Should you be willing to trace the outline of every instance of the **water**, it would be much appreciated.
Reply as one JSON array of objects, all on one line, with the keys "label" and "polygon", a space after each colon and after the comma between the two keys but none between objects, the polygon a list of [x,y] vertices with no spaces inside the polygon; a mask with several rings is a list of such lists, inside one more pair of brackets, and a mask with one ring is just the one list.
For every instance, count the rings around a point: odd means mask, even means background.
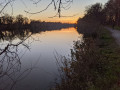
[{"label": "water", "polygon": [[[56,30],[46,31],[32,34],[32,36],[27,39],[24,43],[25,45],[20,45],[17,48],[17,54],[19,55],[20,59],[20,64],[19,71],[15,74],[10,76],[17,82],[13,83],[16,85],[13,85],[15,90],[47,90],[52,86],[54,86],[55,79],[58,78],[59,78],[58,67],[56,64],[56,59],[54,58],[58,55],[60,55],[65,56],[69,58],[70,53],[70,49],[72,49],[73,45],[73,41],[75,41],[82,38],[82,35],[78,33],[76,29],[74,28],[65,28],[67,29]],[[20,42],[20,39],[16,38],[15,37],[12,41],[8,39],[6,40],[5,41],[1,41],[1,45],[2,44],[10,43],[10,42],[15,43]],[[25,46],[26,45],[28,45],[29,47],[29,49]],[[7,40],[9,40],[9,42],[8,42]],[[17,65],[16,65],[17,67],[19,66]],[[29,69],[33,68],[32,69],[32,70]],[[11,81],[10,79],[9,83]],[[3,44],[2,46],[4,46]]]}]

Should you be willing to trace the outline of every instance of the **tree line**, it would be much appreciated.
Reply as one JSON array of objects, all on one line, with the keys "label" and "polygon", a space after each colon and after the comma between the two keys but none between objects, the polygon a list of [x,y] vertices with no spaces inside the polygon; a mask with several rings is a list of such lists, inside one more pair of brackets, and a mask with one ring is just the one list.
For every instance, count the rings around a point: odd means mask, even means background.
[{"label": "tree line", "polygon": [[16,17],[12,16],[8,15],[10,14],[5,14],[4,16],[0,17],[0,29],[15,29],[15,28],[19,29],[24,27],[24,28],[28,26],[29,22],[29,19],[28,18],[23,16],[24,15],[17,15]]},{"label": "tree line", "polygon": [[16,17],[12,16],[8,15],[10,14],[5,14],[4,16],[0,17],[0,30],[14,30],[18,29],[16,30],[21,29],[27,29],[36,30],[40,30],[41,32],[41,28],[43,30],[51,30],[65,28],[69,27],[73,27],[75,25],[73,24],[66,23],[56,22],[48,22],[37,20],[31,20],[26,17],[25,17],[22,15],[17,15]]},{"label": "tree line", "polygon": [[109,25],[113,26],[114,29],[114,26],[120,26],[120,0],[110,0],[106,3],[105,4],[105,5],[100,4],[102,3],[97,3],[93,5],[86,7],[85,14],[83,18],[81,19],[81,17],[78,21],[78,24],[81,20],[85,21],[89,22],[93,21],[91,22],[95,21],[99,22],[101,24],[105,25]]}]

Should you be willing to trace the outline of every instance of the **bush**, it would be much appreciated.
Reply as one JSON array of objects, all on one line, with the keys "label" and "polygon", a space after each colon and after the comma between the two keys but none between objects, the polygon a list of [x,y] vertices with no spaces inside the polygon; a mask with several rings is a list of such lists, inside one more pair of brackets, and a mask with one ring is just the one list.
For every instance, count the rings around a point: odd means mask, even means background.
[{"label": "bush", "polygon": [[[92,33],[87,32],[91,36],[84,38],[84,41],[77,41],[74,43],[74,47],[71,51],[71,59],[62,58],[64,62],[62,67],[60,67],[61,69],[62,74],[63,72],[61,79],[62,80],[60,84],[59,82],[56,86],[55,90],[115,90],[119,89],[117,84],[119,81],[120,67],[119,62],[120,64],[120,58],[119,53],[115,53],[118,52],[119,52],[119,48],[116,48],[116,44],[114,40],[111,36],[110,33],[101,27],[100,31],[102,32],[98,33],[97,30],[99,30],[96,26],[94,30],[92,31],[96,30],[97,33],[99,36],[100,37],[94,38],[92,37]],[[94,24],[93,26],[95,26]],[[114,46],[113,44],[114,42]]]}]

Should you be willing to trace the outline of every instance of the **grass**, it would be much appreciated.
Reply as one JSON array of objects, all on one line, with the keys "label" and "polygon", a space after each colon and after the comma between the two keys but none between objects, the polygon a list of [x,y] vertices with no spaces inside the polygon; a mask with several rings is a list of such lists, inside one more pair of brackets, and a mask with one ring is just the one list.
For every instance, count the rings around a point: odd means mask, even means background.
[{"label": "grass", "polygon": [[116,31],[117,30],[120,30],[120,26],[115,26]]},{"label": "grass", "polygon": [[[114,29],[116,30],[120,30],[120,26],[115,26]],[[108,25],[108,27],[113,28],[111,25]]]},{"label": "grass", "polygon": [[[109,31],[105,29],[102,30],[104,31],[102,31],[100,39],[102,43],[103,47],[101,49],[100,47],[100,52],[102,55],[102,56],[106,57],[107,63],[107,69],[105,73],[105,80],[106,84],[111,85],[111,89],[113,90],[118,90],[118,88],[120,89],[118,86],[120,78],[119,79],[120,71],[120,54],[119,56],[120,52],[120,49],[116,42],[115,43],[115,39],[114,39]],[[111,84],[112,82],[112,86]],[[116,86],[116,89],[115,88]]]},{"label": "grass", "polygon": [[[57,84],[55,90],[120,90],[120,77],[119,79],[120,73],[120,57],[119,52],[120,54],[120,49],[118,45],[116,44],[115,40],[112,36],[110,32],[102,27],[97,28],[96,26],[92,25],[94,28],[93,33],[90,32],[85,31],[86,36],[89,36],[84,38],[84,43],[83,41],[82,45],[80,41],[76,41],[74,44],[74,48],[71,51],[71,60],[64,58],[64,64],[61,70],[64,74],[62,78],[60,79],[62,80],[61,83]],[[94,33],[98,33],[99,32],[95,38],[93,34]],[[87,34],[89,33],[89,32],[93,35],[91,35]],[[88,26],[84,25],[85,28]],[[85,29],[82,31],[83,32]],[[97,30],[96,32],[94,31]],[[88,23],[87,25],[89,25]]]}]

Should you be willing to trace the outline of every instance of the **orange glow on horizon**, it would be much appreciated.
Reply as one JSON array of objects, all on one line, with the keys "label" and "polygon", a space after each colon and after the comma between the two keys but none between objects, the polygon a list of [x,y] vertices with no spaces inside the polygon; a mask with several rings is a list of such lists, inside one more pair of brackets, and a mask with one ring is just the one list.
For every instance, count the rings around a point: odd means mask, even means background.
[{"label": "orange glow on horizon", "polygon": [[76,23],[78,19],[83,17],[83,15],[79,15],[81,16],[69,17],[63,17],[57,18],[59,17],[55,18],[51,18],[45,17],[47,18],[34,17],[31,19],[38,20],[48,22],[55,22],[68,23],[72,23],[70,24],[75,23]]}]

